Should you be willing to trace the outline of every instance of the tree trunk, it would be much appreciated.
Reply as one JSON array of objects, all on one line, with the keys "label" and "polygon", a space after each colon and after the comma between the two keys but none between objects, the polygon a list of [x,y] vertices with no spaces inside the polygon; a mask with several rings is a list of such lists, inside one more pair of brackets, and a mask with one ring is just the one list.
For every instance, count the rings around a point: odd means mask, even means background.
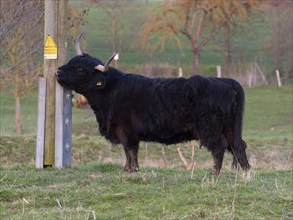
[{"label": "tree trunk", "polygon": [[22,116],[22,111],[21,104],[20,95],[17,91],[15,94],[15,117],[16,133],[18,134],[22,134],[23,130],[22,125],[23,125]]},{"label": "tree trunk", "polygon": [[229,78],[231,75],[231,61],[230,44],[230,30],[229,21],[225,26],[225,57],[226,73]]},{"label": "tree trunk", "polygon": [[192,74],[199,74],[199,64],[200,56],[200,52],[199,48],[193,48],[193,63],[192,70]]},{"label": "tree trunk", "polygon": [[115,15],[113,15],[112,20],[112,53],[115,53],[116,49],[116,19]]}]

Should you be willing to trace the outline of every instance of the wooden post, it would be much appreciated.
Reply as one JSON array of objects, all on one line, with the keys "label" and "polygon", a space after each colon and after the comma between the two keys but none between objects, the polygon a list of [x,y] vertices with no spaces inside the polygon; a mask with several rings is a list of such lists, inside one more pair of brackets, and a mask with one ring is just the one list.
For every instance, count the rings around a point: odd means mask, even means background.
[{"label": "wooden post", "polygon": [[42,77],[40,77],[38,83],[38,112],[37,127],[37,131],[36,150],[36,168],[43,168],[44,146],[44,140],[45,116],[45,112],[46,98],[45,100],[46,94],[46,79]]},{"label": "wooden post", "polygon": [[178,77],[183,77],[183,72],[182,67],[179,67],[178,72]]},{"label": "wooden post", "polygon": [[222,67],[218,65],[217,67],[216,65],[217,73],[217,77],[220,78],[222,77],[221,68]]},{"label": "wooden post", "polygon": [[278,85],[278,87],[282,87],[282,82],[281,82],[279,70],[276,70],[276,74]]},{"label": "wooden post", "polygon": [[[67,0],[45,0],[45,13],[44,36],[46,40],[49,34],[51,38],[50,42],[57,42],[57,49],[55,45],[54,55],[52,55],[50,48],[45,47],[44,72],[44,78],[39,81],[39,101],[38,124],[37,138],[36,161],[36,167],[41,168],[54,165],[57,167],[69,166],[71,161],[71,155],[65,164],[63,160],[64,155],[63,150],[65,145],[64,142],[69,143],[71,149],[71,92],[72,91],[65,92],[59,84],[56,84],[55,73],[58,67],[64,64],[66,59],[66,32],[67,30],[65,26],[67,20],[66,11]],[[69,114],[66,118],[66,122],[63,114]],[[65,101],[65,96],[70,98],[70,100]],[[70,96],[66,96],[69,92]],[[67,152],[71,154],[71,150]],[[63,125],[67,123],[68,126]]]},{"label": "wooden post", "polygon": [[249,73],[248,76],[248,83],[250,89],[252,86],[252,73]]},{"label": "wooden post", "polygon": [[259,72],[262,78],[264,83],[267,85],[268,85],[268,83],[264,74],[261,70],[257,63],[255,61],[255,66]]},{"label": "wooden post", "polygon": [[[55,134],[55,73],[57,66],[57,59],[44,59],[44,78],[46,78],[47,84],[46,97],[45,130],[44,153],[44,167],[49,166],[54,166],[54,156]],[[45,40],[49,34],[56,43],[57,37],[57,25],[58,27],[57,21],[58,1],[54,0],[45,0],[45,17],[44,34]]]}]

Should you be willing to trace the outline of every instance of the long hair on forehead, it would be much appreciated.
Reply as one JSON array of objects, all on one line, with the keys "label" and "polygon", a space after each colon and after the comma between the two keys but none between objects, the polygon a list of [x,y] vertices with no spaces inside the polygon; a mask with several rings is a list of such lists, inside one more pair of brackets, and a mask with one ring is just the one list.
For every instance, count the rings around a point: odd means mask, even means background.
[{"label": "long hair on forehead", "polygon": [[98,59],[87,54],[83,54],[75,57],[70,60],[68,64],[71,66],[76,67],[82,67],[88,71],[92,72],[94,69],[96,65],[101,64],[103,65],[103,62],[102,62]]}]

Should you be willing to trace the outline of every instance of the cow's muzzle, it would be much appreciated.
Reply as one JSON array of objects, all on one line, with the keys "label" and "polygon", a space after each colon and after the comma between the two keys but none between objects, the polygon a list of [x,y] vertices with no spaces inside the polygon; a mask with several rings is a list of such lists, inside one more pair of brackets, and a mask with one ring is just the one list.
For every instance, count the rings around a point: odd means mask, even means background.
[{"label": "cow's muzzle", "polygon": [[62,73],[62,71],[58,69],[55,73],[56,79],[59,80]]}]

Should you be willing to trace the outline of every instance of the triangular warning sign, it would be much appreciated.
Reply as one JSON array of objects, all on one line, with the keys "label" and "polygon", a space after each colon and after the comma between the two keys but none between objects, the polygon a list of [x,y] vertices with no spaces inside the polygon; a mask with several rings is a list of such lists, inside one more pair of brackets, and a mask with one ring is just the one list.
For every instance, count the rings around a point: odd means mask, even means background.
[{"label": "triangular warning sign", "polygon": [[48,35],[45,42],[44,51],[44,59],[57,59],[57,48],[56,44],[50,35]]}]

